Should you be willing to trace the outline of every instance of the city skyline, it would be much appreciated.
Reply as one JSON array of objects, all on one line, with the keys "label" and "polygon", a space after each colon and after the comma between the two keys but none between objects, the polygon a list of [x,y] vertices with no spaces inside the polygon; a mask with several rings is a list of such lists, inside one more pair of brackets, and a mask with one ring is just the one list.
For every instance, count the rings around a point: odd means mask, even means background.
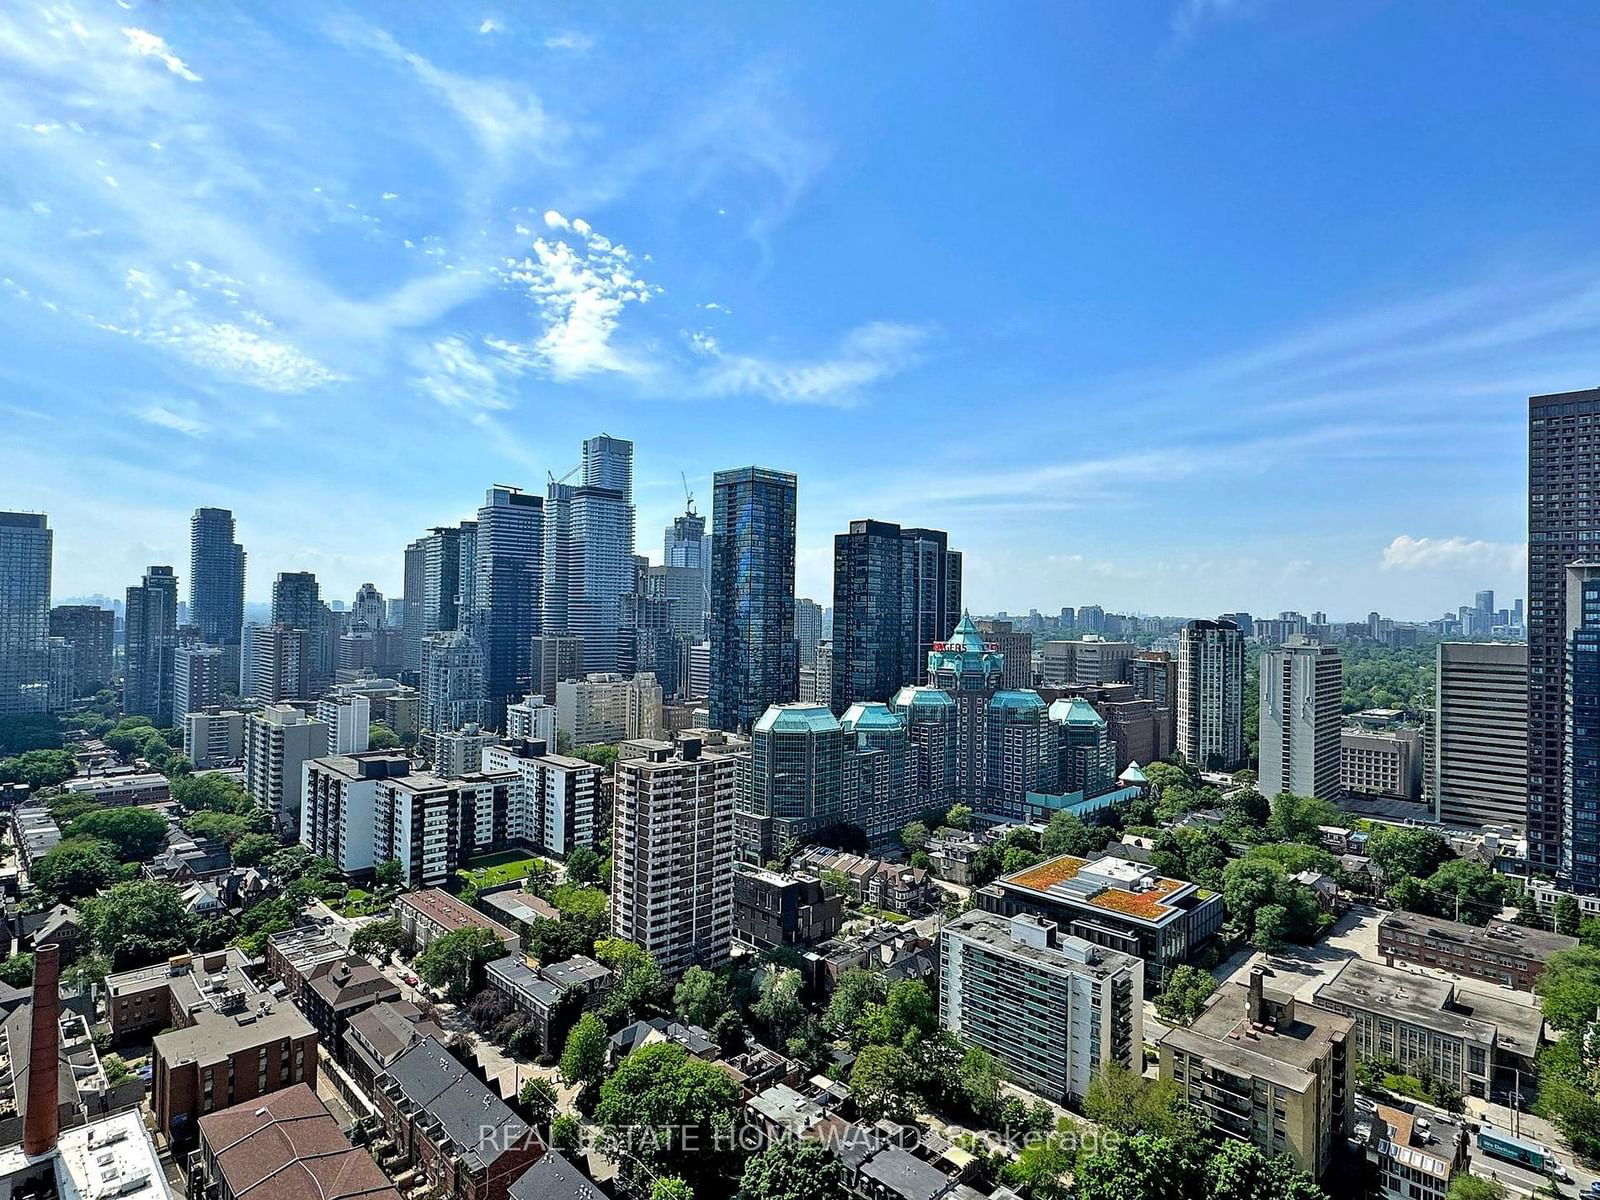
[{"label": "city skyline", "polygon": [[[1526,395],[1581,386],[1596,376],[1587,252],[1593,132],[1544,114],[1593,108],[1595,82],[1547,63],[1588,61],[1595,22],[1469,10],[1441,29],[1418,14],[1368,3],[1328,11],[1188,2],[1132,11],[1019,6],[976,26],[953,9],[910,22],[901,6],[852,15],[851,37],[804,17],[720,10],[717,25],[658,52],[677,24],[647,11],[383,15],[384,24],[288,5],[263,18],[138,6],[16,12],[0,18],[0,60],[20,86],[0,90],[0,133],[23,181],[8,200],[0,321],[17,353],[5,368],[7,506],[53,514],[59,595],[114,594],[153,563],[184,564],[187,516],[204,505],[236,512],[254,602],[278,571],[311,570],[335,597],[368,581],[397,594],[402,547],[422,529],[470,518],[486,488],[507,481],[537,494],[597,429],[634,440],[641,545],[683,508],[681,471],[706,511],[713,471],[755,461],[800,477],[798,590],[826,596],[832,536],[862,518],[945,529],[967,555],[967,599],[976,612],[1094,602],[1155,612],[1305,609],[1429,618],[1480,586],[1518,595],[1524,568],[1523,457],[1514,447]],[[351,471],[351,439],[389,471]],[[952,129],[966,148],[959,173],[943,157]],[[81,426],[113,431],[90,445],[62,435]],[[947,95],[938,83],[959,70],[972,84]]]}]

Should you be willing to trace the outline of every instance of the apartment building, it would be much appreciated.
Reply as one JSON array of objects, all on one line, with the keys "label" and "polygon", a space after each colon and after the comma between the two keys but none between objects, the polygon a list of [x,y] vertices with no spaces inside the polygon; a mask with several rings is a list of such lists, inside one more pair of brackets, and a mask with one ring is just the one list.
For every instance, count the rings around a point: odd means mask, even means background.
[{"label": "apartment building", "polygon": [[183,718],[184,754],[193,763],[195,770],[206,770],[239,762],[244,754],[246,716],[242,711],[214,706],[197,712],[186,713]]},{"label": "apartment building", "polygon": [[649,950],[666,975],[676,976],[692,965],[716,966],[727,960],[733,932],[733,899],[736,763],[732,756],[706,755],[700,738],[681,735],[676,743],[645,743],[642,756],[617,761],[613,821],[612,932]]},{"label": "apartment building", "polygon": [[1096,1075],[1113,1065],[1138,1073],[1143,1067],[1143,962],[1138,958],[1060,933],[1052,922],[1026,913],[1007,918],[974,909],[946,925],[941,933],[939,998],[941,1026],[969,1046],[979,1046],[999,1058],[1016,1084],[1060,1102],[1080,1103]]},{"label": "apartment building", "polygon": [[564,858],[578,847],[593,847],[597,841],[596,814],[604,771],[599,766],[570,756],[548,753],[545,742],[525,739],[504,743],[492,743],[483,748],[483,766],[485,773],[514,773],[517,782],[507,836],[544,853]]},{"label": "apartment building", "polygon": [[488,929],[500,939],[508,954],[516,953],[520,944],[518,936],[515,932],[472,908],[449,893],[435,888],[400,894],[395,901],[394,910],[404,936],[414,951],[420,953],[437,937],[471,926]]},{"label": "apartment building", "polygon": [[1349,1018],[1302,1003],[1289,993],[1265,987],[1265,969],[1254,968],[1246,984],[1227,984],[1189,1027],[1173,1027],[1159,1042],[1160,1078],[1177,1082],[1186,1098],[1206,1116],[1219,1134],[1251,1142],[1268,1156],[1288,1156],[1298,1168],[1318,1178],[1324,1174],[1351,1127],[1355,1089],[1354,1022]]},{"label": "apartment building", "polygon": [[1423,732],[1415,727],[1380,730],[1346,727],[1340,732],[1340,782],[1345,793],[1415,801],[1421,799],[1423,747]]}]

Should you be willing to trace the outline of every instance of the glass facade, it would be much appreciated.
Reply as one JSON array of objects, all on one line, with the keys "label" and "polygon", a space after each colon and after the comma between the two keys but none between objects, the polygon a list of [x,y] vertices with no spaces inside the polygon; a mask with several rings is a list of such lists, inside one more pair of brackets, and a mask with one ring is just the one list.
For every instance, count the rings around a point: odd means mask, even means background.
[{"label": "glass facade", "polygon": [[48,641],[53,535],[44,514],[0,512],[0,714],[44,712],[48,705]]},{"label": "glass facade", "polygon": [[125,644],[124,710],[127,715],[146,715],[160,728],[173,724],[174,657],[176,646],[177,579],[171,566],[150,566],[140,584],[127,589],[125,600],[126,635]]},{"label": "glass facade", "polygon": [[198,508],[191,517],[191,553],[189,595],[189,621],[196,627],[203,643],[224,648],[225,670],[236,670],[242,637],[245,587],[246,555],[242,546],[235,541],[235,520],[231,511],[217,508]]},{"label": "glass facade", "polygon": [[483,652],[483,676],[488,708],[487,719],[493,728],[503,728],[505,705],[537,690],[533,647],[540,630],[544,527],[544,499],[509,487],[489,488],[477,520],[475,586],[476,613],[473,624]]},{"label": "glass facade", "polygon": [[1561,861],[1563,878],[1574,891],[1589,894],[1600,893],[1600,563],[1579,563],[1568,566],[1567,626],[1570,630],[1566,688],[1565,775]]},{"label": "glass facade", "polygon": [[714,481],[709,717],[714,728],[746,730],[772,705],[792,701],[798,697],[798,650],[794,630],[797,481],[793,474],[753,467],[716,472]]}]

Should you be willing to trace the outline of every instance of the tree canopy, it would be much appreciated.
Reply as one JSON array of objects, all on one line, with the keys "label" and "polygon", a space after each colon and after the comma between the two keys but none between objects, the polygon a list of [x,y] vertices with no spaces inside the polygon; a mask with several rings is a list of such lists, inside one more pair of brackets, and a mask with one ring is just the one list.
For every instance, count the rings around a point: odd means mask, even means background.
[{"label": "tree canopy", "polygon": [[731,1077],[718,1067],[694,1057],[676,1043],[656,1043],[631,1052],[602,1085],[596,1116],[610,1141],[628,1151],[617,1156],[624,1177],[678,1175],[703,1195],[727,1194],[726,1180],[734,1165],[734,1131],[740,1108],[740,1091]]},{"label": "tree canopy", "polygon": [[846,1185],[842,1162],[835,1152],[816,1141],[786,1137],[774,1141],[746,1163],[741,1182],[738,1200],[845,1200],[850,1194]]},{"label": "tree canopy", "polygon": [[414,964],[418,974],[431,986],[443,990],[452,1001],[461,1002],[478,990],[482,983],[484,965],[505,955],[505,948],[500,938],[490,930],[481,926],[471,925],[436,937],[416,959]]}]

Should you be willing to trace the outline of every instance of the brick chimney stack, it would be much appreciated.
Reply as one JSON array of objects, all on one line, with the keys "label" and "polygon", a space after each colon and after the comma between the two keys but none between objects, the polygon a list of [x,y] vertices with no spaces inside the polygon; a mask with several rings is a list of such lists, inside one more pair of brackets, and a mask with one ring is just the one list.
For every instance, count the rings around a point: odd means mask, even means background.
[{"label": "brick chimney stack", "polygon": [[33,1158],[48,1153],[56,1147],[59,1130],[59,1067],[60,1047],[59,946],[53,943],[36,947],[35,951],[28,1083],[22,1145],[25,1154]]}]

